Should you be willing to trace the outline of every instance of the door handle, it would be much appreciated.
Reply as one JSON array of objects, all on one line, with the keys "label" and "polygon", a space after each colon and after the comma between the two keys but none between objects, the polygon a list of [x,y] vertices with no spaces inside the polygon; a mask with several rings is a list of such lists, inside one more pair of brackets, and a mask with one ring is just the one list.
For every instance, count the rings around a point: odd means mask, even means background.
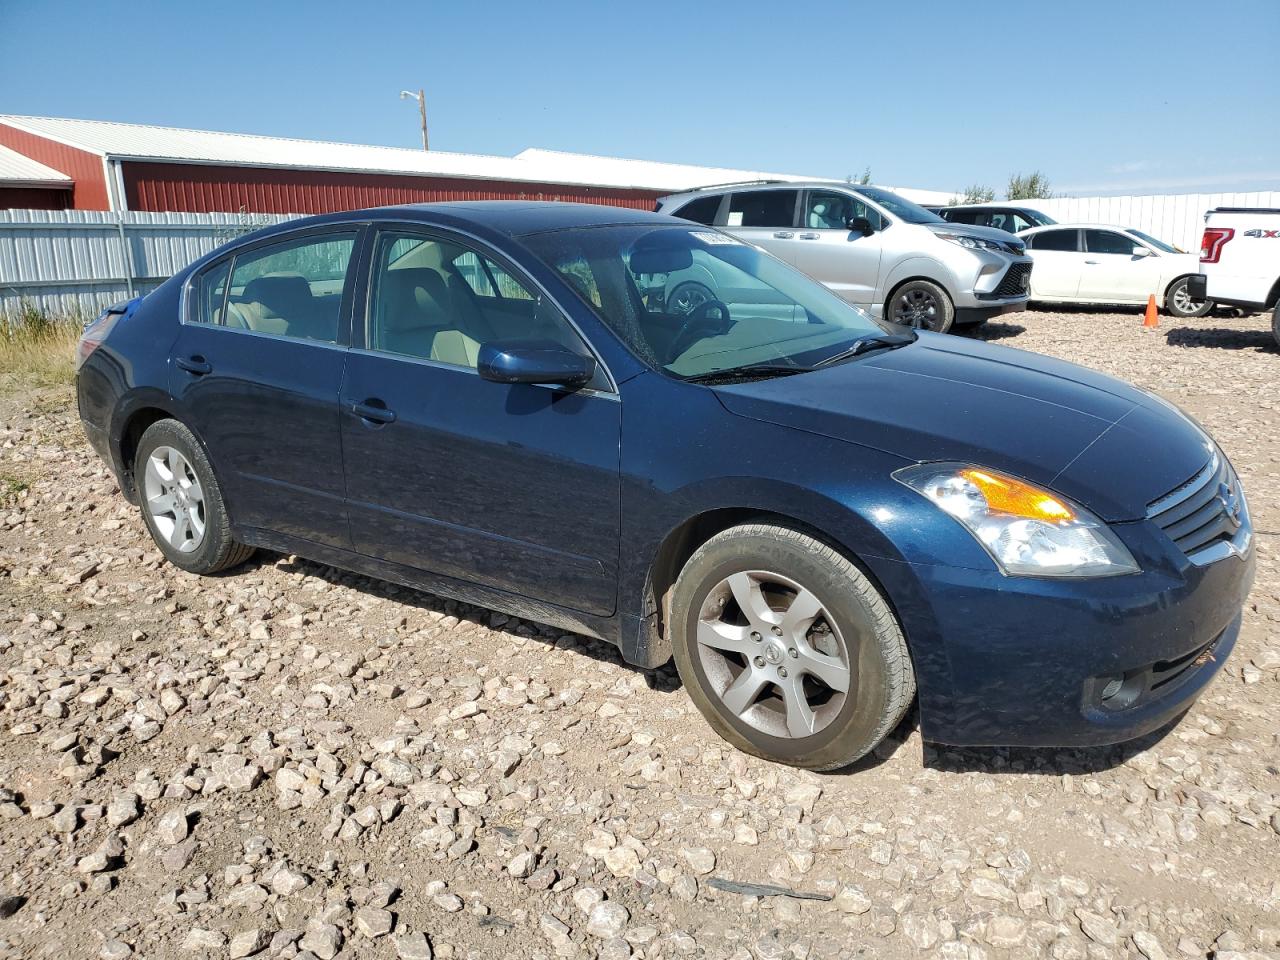
[{"label": "door handle", "polygon": [[1100,261],[1092,260],[1087,260],[1083,262],[1087,265],[1098,265]]},{"label": "door handle", "polygon": [[806,232],[798,235],[800,239],[813,240],[820,239],[821,234],[814,232]]},{"label": "door handle", "polygon": [[794,231],[776,231],[772,234],[774,238],[783,239],[790,239],[794,237]]},{"label": "door handle", "polygon": [[177,357],[174,363],[181,369],[196,376],[203,376],[212,372],[212,365],[201,356],[197,355],[189,357]]},{"label": "door handle", "polygon": [[367,422],[381,424],[388,424],[394,422],[396,418],[396,414],[384,406],[381,401],[371,399],[363,402],[353,403],[351,409],[354,414]]}]

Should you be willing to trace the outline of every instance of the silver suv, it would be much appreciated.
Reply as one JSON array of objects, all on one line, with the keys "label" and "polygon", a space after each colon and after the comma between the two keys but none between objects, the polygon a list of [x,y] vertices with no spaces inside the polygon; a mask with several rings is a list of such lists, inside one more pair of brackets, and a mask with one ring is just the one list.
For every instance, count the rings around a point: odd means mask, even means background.
[{"label": "silver suv", "polygon": [[[1001,230],[978,226],[953,224],[885,189],[837,182],[762,182],[709,186],[658,200],[657,211],[719,228],[760,247],[823,283],[845,299],[895,323],[944,332],[954,324],[976,324],[1002,313],[1023,308],[1027,302],[1032,264],[1022,241]],[[677,288],[667,292],[672,310],[690,310],[707,300],[724,298],[692,278],[676,278]]]}]

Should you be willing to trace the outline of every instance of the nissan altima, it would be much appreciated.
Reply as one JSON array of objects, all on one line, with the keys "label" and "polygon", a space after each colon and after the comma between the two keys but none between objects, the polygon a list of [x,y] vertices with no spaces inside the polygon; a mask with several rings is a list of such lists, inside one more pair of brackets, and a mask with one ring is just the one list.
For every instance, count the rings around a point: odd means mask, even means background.
[{"label": "nissan altima", "polygon": [[[290,553],[604,639],[640,668],[674,661],[688,693],[713,729],[741,750],[810,769],[840,768],[871,750],[917,701],[923,737],[948,744],[1094,745],[1133,738],[1174,721],[1209,684],[1234,646],[1254,564],[1246,497],[1227,457],[1197,423],[1157,397],[1092,371],[1037,355],[883,324],[757,248],[718,230],[659,215],[599,206],[528,202],[485,202],[383,208],[294,221],[236,240],[178,273],[145,298],[111,308],[86,328],[78,348],[78,401],[84,429],[169,562],[200,575],[231,569],[259,549]],[[726,286],[688,312],[666,307],[666,277],[694,269]]]}]

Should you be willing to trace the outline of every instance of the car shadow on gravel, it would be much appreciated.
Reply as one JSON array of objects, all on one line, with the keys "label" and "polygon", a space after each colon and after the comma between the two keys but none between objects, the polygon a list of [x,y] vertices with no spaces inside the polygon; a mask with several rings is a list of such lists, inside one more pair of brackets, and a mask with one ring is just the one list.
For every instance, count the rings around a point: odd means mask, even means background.
[{"label": "car shadow on gravel", "polygon": [[971,327],[953,327],[951,332],[956,335],[976,340],[987,341],[995,341],[1015,337],[1025,333],[1027,328],[1021,325],[1001,322],[989,322]]},{"label": "car shadow on gravel", "polygon": [[925,744],[924,766],[941,772],[958,773],[979,772],[996,774],[1009,773],[1049,776],[1078,775],[1097,773],[1120,766],[1162,741],[1182,721],[1181,717],[1167,725],[1142,737],[1122,743],[1095,747],[1050,748],[998,747],[981,748],[955,747],[932,743]]},{"label": "car shadow on gravel", "polygon": [[551,650],[561,649],[641,672],[649,689],[662,694],[680,691],[681,685],[673,667],[667,666],[651,670],[644,670],[623,660],[618,648],[612,644],[566,630],[548,626],[391,582],[350,572],[296,556],[279,554],[260,549],[250,561],[238,570],[273,567],[285,572],[318,578],[330,584],[344,586],[393,603],[456,618],[460,621],[489,629],[505,629]]},{"label": "car shadow on gravel", "polygon": [[1170,346],[1181,347],[1204,347],[1235,350],[1254,350],[1258,352],[1280,353],[1280,347],[1269,330],[1248,330],[1186,326],[1170,328],[1165,335],[1166,343]]}]

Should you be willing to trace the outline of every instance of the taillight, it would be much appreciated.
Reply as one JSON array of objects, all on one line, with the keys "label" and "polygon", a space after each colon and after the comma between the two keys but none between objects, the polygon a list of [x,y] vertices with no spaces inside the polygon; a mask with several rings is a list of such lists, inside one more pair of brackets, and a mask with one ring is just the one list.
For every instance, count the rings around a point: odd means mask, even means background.
[{"label": "taillight", "polygon": [[1234,236],[1234,228],[1206,228],[1203,233],[1200,255],[1200,263],[1215,263],[1219,262],[1223,246]]},{"label": "taillight", "polygon": [[77,343],[75,361],[75,369],[77,373],[88,358],[104,341],[116,324],[136,301],[131,301],[124,304],[116,304],[105,309],[103,313],[86,325]]}]

